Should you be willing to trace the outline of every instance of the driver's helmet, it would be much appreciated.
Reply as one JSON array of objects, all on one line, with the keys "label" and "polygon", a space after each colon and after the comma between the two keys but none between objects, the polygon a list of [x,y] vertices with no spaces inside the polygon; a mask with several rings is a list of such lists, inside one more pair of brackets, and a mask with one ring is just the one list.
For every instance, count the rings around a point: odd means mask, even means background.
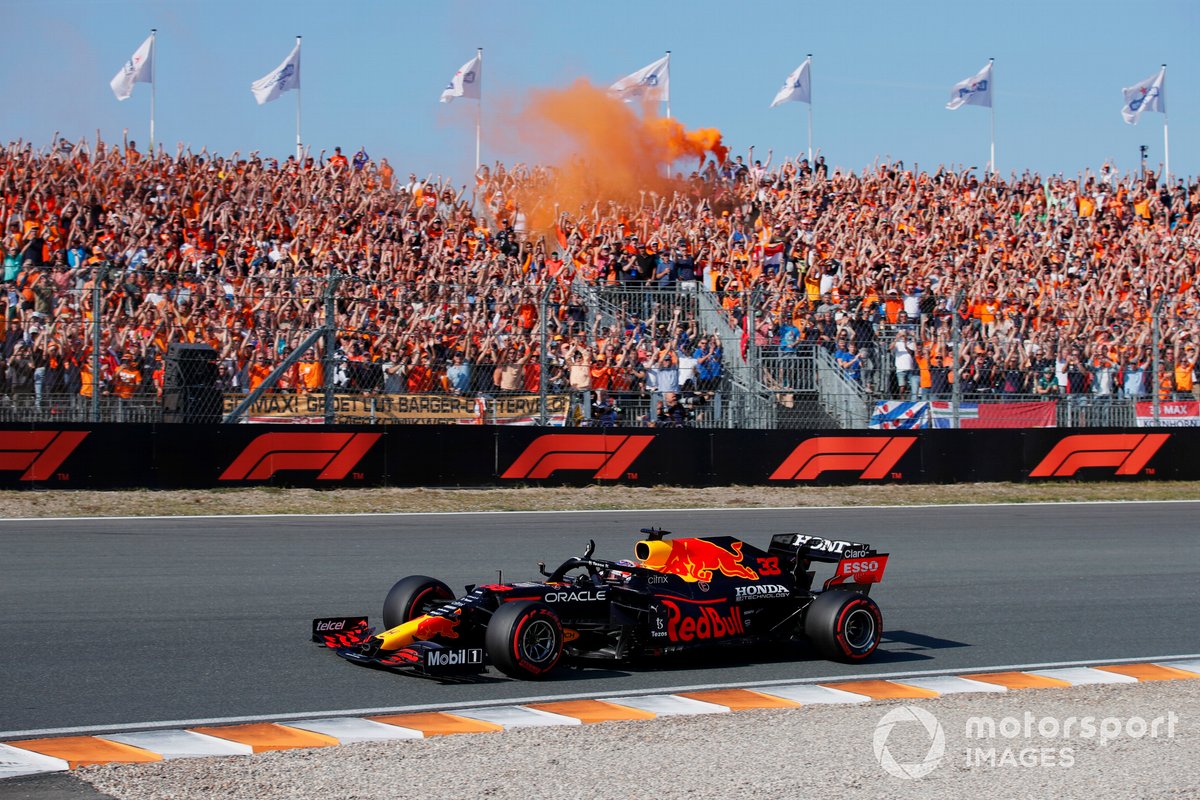
[{"label": "driver's helmet", "polygon": [[[633,575],[629,572],[615,569],[611,569],[604,572],[603,576],[606,581],[611,582],[623,583],[628,581]],[[637,567],[636,563],[627,559],[623,559],[615,562],[616,565],[630,567]]]}]

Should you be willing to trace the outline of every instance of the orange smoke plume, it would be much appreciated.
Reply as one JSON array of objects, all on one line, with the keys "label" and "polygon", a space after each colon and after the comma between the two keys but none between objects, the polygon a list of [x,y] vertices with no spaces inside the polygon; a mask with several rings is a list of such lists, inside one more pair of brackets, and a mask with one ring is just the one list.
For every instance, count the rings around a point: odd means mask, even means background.
[{"label": "orange smoke plume", "polygon": [[708,153],[712,154],[718,162],[724,164],[729,148],[722,144],[722,133],[716,128],[703,128],[689,133],[678,120],[671,118],[654,118],[645,123],[654,137],[665,147],[670,161],[686,156],[696,157],[702,163]]},{"label": "orange smoke plume", "polygon": [[547,228],[552,224],[553,202],[572,214],[581,207],[610,201],[637,206],[642,192],[667,193],[674,185],[663,173],[663,166],[684,157],[695,157],[701,165],[710,153],[721,164],[728,153],[718,129],[710,128],[688,131],[675,119],[656,117],[648,107],[640,117],[632,107],[582,79],[564,89],[536,91],[516,122],[522,143],[536,147],[541,162],[555,165],[555,186],[543,188],[538,197],[519,198],[536,228]]}]

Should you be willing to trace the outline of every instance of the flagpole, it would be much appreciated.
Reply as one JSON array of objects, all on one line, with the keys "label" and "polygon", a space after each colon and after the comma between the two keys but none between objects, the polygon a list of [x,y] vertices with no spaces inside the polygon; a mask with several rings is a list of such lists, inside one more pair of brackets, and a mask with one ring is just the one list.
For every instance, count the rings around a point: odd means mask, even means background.
[{"label": "flagpole", "polygon": [[[671,113],[669,87],[669,76],[666,97],[666,118],[671,119]],[[665,165],[665,175],[668,181],[671,177],[672,164],[669,160]],[[668,77],[670,67],[669,60],[671,52],[670,50],[666,50]]]},{"label": "flagpole", "polygon": [[813,157],[813,121],[812,78],[812,67],[811,63],[812,55],[811,53],[807,55],[809,63],[809,69],[808,73],[809,81],[808,123],[808,160],[811,168]]},{"label": "flagpole", "polygon": [[[669,90],[669,80],[668,82],[666,104],[666,117],[671,118],[671,112]],[[671,50],[666,50],[668,76],[670,67],[669,60],[671,54]]]},{"label": "flagpole", "polygon": [[[302,161],[303,154],[301,132],[301,88],[300,81],[297,81],[296,92],[296,157],[298,162]],[[297,35],[296,40],[297,48],[301,43],[302,35]]]},{"label": "flagpole", "polygon": [[1165,86],[1165,76],[1166,64],[1162,64],[1162,79],[1159,83],[1160,87],[1159,89],[1160,93],[1159,101],[1162,107],[1164,118],[1163,132],[1164,138],[1164,184],[1169,190],[1170,186],[1169,154],[1168,123],[1167,111],[1165,101],[1161,96]]},{"label": "flagpole", "polygon": [[[477,178],[481,164],[481,127],[482,105],[482,86],[480,85],[479,95],[477,106],[476,135],[475,162],[475,177]],[[481,80],[482,70],[482,56],[483,48],[477,48],[477,57],[479,64],[479,73],[476,80]]]},{"label": "flagpole", "polygon": [[151,69],[152,79],[150,111],[150,157],[153,158],[155,151],[155,113],[157,69],[157,54],[156,29],[151,29],[151,37],[152,41],[151,52]]},{"label": "flagpole", "polygon": [[995,175],[995,103],[994,80],[994,58],[989,58],[989,78],[990,112],[991,127],[990,136],[990,149],[989,172],[994,179]]}]

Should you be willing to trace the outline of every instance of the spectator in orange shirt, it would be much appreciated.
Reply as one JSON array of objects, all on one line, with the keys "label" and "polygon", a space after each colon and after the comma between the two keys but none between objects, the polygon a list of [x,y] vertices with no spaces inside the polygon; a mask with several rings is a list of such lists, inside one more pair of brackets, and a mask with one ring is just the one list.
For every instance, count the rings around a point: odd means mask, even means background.
[{"label": "spectator in orange shirt", "polygon": [[297,366],[298,377],[297,390],[301,393],[310,393],[319,391],[324,387],[323,366],[314,351],[310,349],[303,357]]},{"label": "spectator in orange shirt", "polygon": [[248,391],[252,392],[262,385],[265,380],[271,373],[273,369],[270,357],[264,353],[260,353],[254,359],[254,361],[248,371]]},{"label": "spectator in orange shirt", "polygon": [[142,383],[143,377],[141,371],[138,369],[133,352],[127,351],[123,354],[122,362],[113,374],[111,391],[113,395],[123,400],[131,400]]}]

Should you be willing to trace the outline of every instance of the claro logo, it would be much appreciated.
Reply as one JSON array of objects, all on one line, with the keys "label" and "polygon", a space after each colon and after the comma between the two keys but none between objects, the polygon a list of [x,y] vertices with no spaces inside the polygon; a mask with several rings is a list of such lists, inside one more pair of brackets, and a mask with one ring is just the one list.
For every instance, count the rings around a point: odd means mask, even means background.
[{"label": "claro logo", "polygon": [[89,431],[0,431],[0,471],[22,471],[19,481],[43,481],[54,477],[58,469],[83,440],[89,435]]},{"label": "claro logo", "polygon": [[504,479],[545,479],[558,470],[583,470],[594,471],[593,479],[617,479],[623,477],[628,469],[654,438],[652,435],[604,436],[573,434],[547,434],[539,437],[532,442],[500,477]]},{"label": "claro logo", "polygon": [[255,438],[220,476],[220,481],[266,480],[281,470],[318,470],[317,480],[337,480],[345,478],[382,435],[377,433],[266,433]]},{"label": "claro logo", "polygon": [[891,476],[892,470],[900,459],[916,441],[916,437],[906,436],[859,437],[830,437],[812,437],[798,445],[770,476],[770,480],[790,481],[797,480],[813,480],[828,471],[859,471],[859,480],[879,480]]},{"label": "claro logo", "polygon": [[1171,434],[1085,434],[1067,436],[1058,442],[1054,447],[1030,473],[1030,477],[1073,477],[1080,468],[1116,467],[1116,475],[1138,475]]}]

